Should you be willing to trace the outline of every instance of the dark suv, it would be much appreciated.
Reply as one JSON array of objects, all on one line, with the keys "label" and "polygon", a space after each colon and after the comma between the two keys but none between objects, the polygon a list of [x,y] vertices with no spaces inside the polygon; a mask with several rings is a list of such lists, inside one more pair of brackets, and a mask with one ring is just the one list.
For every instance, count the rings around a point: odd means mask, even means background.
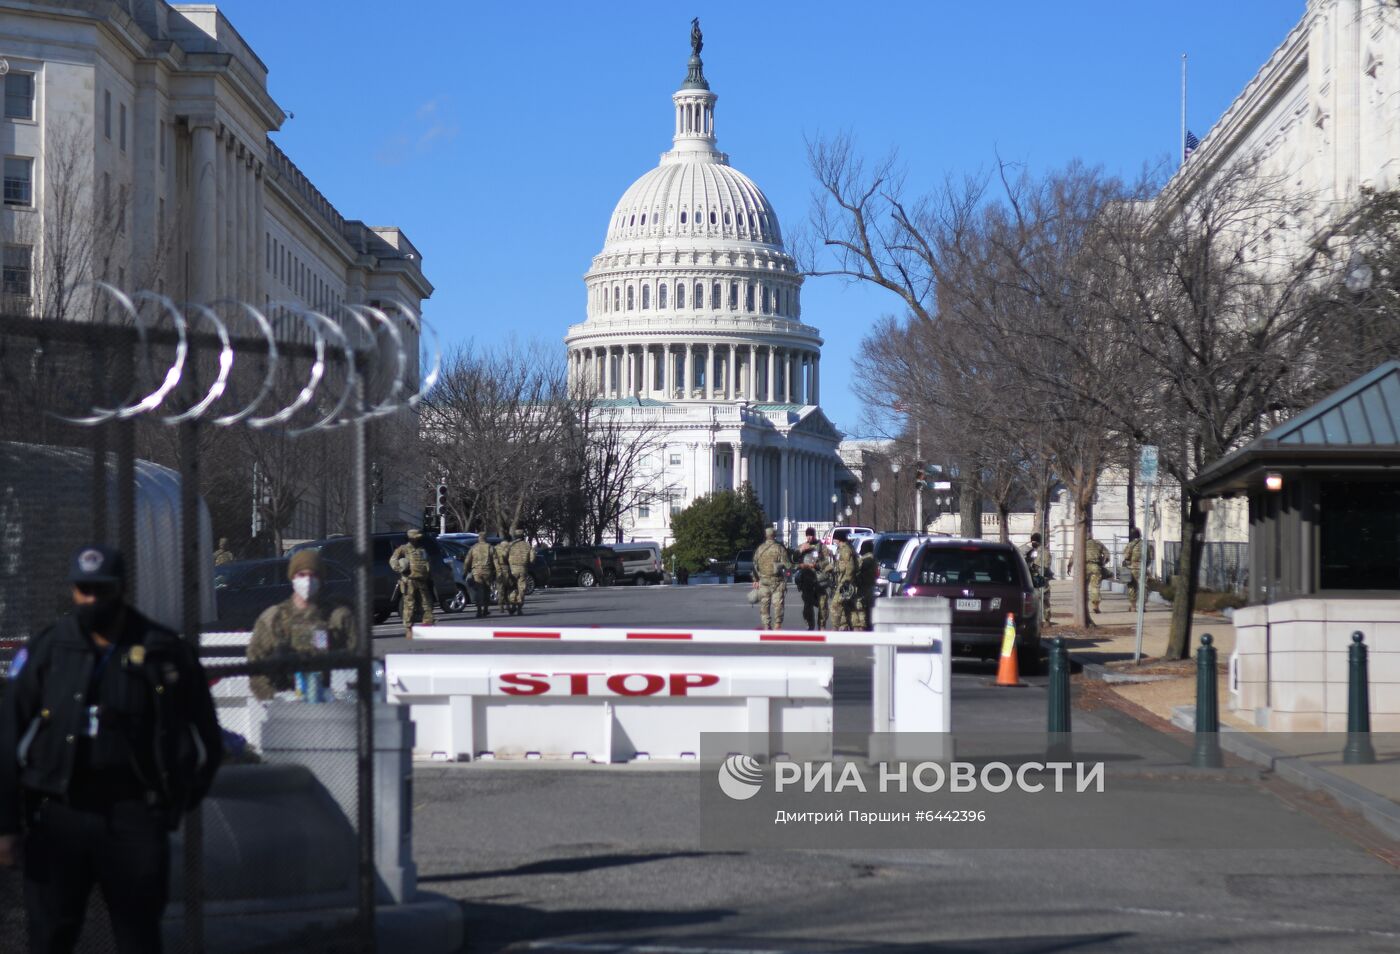
[{"label": "dark suv", "polygon": [[545,560],[549,570],[548,582],[550,587],[569,586],[591,587],[601,585],[609,581],[608,568],[615,575],[621,572],[620,560],[612,551],[607,565],[599,555],[608,548],[588,546],[560,546],[552,548],[540,548],[537,553]]},{"label": "dark suv", "polygon": [[[373,595],[373,618],[376,623],[383,623],[399,606],[399,597],[396,591],[398,576],[388,565],[389,558],[396,548],[407,541],[406,532],[374,533],[371,540]],[[457,591],[451,561],[438,544],[434,536],[425,534],[423,543],[428,555],[437,603],[443,612],[450,612],[453,599]],[[354,543],[352,538],[344,536],[306,542],[291,548],[289,554],[306,549],[318,549],[323,558],[348,569],[354,566]]]},{"label": "dark suv", "polygon": [[906,574],[893,573],[891,581],[901,587],[900,594],[906,597],[944,597],[950,601],[952,613],[951,643],[954,653],[989,658],[998,656],[1008,613],[1014,616],[1018,661],[1022,675],[1034,675],[1041,669],[1041,641],[1039,611],[1030,573],[1019,551],[1011,544],[985,540],[951,539],[926,540],[910,558]]}]

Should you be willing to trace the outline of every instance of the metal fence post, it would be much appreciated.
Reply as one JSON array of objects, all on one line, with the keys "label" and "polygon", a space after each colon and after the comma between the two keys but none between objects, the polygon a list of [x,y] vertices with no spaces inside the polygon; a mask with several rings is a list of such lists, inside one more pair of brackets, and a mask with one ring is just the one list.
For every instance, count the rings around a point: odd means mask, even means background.
[{"label": "metal fence post", "polygon": [[1206,633],[1201,636],[1197,657],[1197,686],[1195,740],[1191,763],[1196,768],[1219,768],[1224,765],[1218,739],[1219,728],[1217,690],[1218,686],[1216,655],[1212,634]]},{"label": "metal fence post", "polygon": [[1061,636],[1052,640],[1049,655],[1049,669],[1047,731],[1050,737],[1049,752],[1054,757],[1068,756],[1071,750],[1070,734],[1071,730],[1070,668],[1066,646]]},{"label": "metal fence post", "polygon": [[353,425],[355,544],[355,611],[358,642],[356,647],[357,719],[358,929],[361,949],[372,954],[376,950],[375,931],[375,896],[376,884],[373,795],[373,709],[372,558],[369,504],[368,404],[365,375],[367,362],[363,354],[357,354],[352,372],[355,376],[355,405],[361,413]]},{"label": "metal fence post", "polygon": [[[200,642],[200,615],[201,555],[199,541],[199,490],[198,423],[189,421],[179,425],[180,483],[180,540],[182,571],[182,622],[183,636],[198,658]],[[198,806],[184,816],[183,866],[185,951],[189,954],[202,954],[204,947],[203,903],[204,897],[202,807]]]},{"label": "metal fence post", "polygon": [[1377,758],[1370,737],[1369,701],[1368,652],[1362,631],[1352,633],[1352,642],[1349,648],[1349,675],[1347,740],[1342,759],[1347,764],[1374,764]]}]

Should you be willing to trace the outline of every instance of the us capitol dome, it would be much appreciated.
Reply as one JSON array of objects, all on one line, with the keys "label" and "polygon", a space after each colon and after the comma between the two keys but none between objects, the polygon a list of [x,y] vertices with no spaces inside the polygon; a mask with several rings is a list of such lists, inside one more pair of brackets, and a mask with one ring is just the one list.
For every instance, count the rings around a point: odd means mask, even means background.
[{"label": "us capitol dome", "polygon": [[821,334],[801,321],[801,274],[784,248],[779,218],[765,194],[716,147],[715,93],[710,90],[699,53],[703,43],[697,22],[692,29],[692,53],[685,81],[674,94],[673,147],[625,191],[609,218],[604,244],[584,278],[587,290],[586,321],[571,326],[566,337],[570,382],[576,390],[640,428],[664,428],[666,451],[651,477],[665,498],[626,517],[620,531],[633,538],[669,540],[669,516],[696,496],[749,482],[786,538],[795,539],[798,523],[828,521],[839,464],[835,449],[840,435],[819,409]]}]

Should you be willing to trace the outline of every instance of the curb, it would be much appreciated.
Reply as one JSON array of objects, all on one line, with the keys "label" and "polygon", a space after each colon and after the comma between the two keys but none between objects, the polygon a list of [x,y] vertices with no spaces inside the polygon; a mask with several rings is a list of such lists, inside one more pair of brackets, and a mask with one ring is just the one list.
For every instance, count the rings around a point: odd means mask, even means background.
[{"label": "curb", "polygon": [[[1345,808],[1358,812],[1372,825],[1392,839],[1400,841],[1400,805],[1354,782],[1298,757],[1284,753],[1246,731],[1222,726],[1219,738],[1221,748],[1239,757],[1275,772],[1279,777],[1308,790],[1326,792]],[[1174,706],[1171,722],[1179,728],[1194,732],[1195,724],[1194,706]]]},{"label": "curb", "polygon": [[1091,661],[1077,654],[1070,652],[1069,657],[1072,662],[1081,667],[1082,674],[1088,679],[1109,684],[1134,683],[1148,683],[1173,679],[1179,677],[1168,675],[1135,675],[1109,669],[1102,664]]}]

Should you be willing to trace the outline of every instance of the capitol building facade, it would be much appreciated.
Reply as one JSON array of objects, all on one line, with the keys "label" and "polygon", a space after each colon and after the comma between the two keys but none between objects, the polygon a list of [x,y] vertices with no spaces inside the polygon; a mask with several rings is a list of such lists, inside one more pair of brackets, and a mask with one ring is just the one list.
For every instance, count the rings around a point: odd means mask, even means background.
[{"label": "capitol building facade", "polygon": [[662,450],[642,461],[642,480],[659,489],[659,500],[636,507],[619,528],[625,538],[671,542],[670,517],[700,495],[749,483],[783,537],[794,543],[805,523],[830,521],[840,465],[836,451],[841,435],[820,410],[822,337],[801,319],[801,275],[784,249],[777,215],[758,185],[733,167],[715,143],[715,96],[704,77],[697,29],[687,79],[674,95],[673,148],[624,192],[609,221],[604,245],[586,275],[587,318],[569,329],[566,339],[571,386],[619,423]]}]

